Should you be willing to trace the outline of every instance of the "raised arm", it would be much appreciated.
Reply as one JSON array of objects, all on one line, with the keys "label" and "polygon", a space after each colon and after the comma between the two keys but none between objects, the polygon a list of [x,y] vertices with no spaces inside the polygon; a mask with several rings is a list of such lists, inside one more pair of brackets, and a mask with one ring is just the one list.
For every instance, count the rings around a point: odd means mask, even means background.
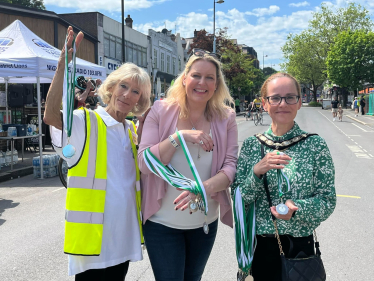
[{"label": "raised arm", "polygon": [[[62,128],[62,123],[60,109],[62,99],[63,85],[64,74],[65,66],[65,47],[63,47],[59,59],[57,68],[48,92],[46,100],[44,116],[43,120],[46,124],[51,125],[61,130]],[[73,37],[74,35],[73,29],[70,25],[67,32],[68,34],[68,40],[67,44],[68,52],[68,61],[71,61],[73,51],[72,46]],[[84,36],[82,32],[79,32],[76,38],[76,49],[78,50],[80,44]]]}]

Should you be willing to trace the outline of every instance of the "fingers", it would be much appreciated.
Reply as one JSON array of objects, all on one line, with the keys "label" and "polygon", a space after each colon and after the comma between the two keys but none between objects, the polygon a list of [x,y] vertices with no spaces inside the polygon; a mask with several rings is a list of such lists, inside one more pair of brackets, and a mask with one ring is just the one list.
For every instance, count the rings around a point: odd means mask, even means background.
[{"label": "fingers", "polygon": [[200,135],[200,139],[202,142],[203,140],[203,144],[200,143],[200,141],[199,142],[200,146],[206,151],[208,152],[213,151],[213,146],[214,146],[212,138],[208,134],[202,133],[201,137]]},{"label": "fingers", "polygon": [[183,211],[188,208],[189,201],[195,198],[192,198],[193,195],[189,192],[188,191],[184,191],[174,200],[174,204],[176,205],[174,209]]}]

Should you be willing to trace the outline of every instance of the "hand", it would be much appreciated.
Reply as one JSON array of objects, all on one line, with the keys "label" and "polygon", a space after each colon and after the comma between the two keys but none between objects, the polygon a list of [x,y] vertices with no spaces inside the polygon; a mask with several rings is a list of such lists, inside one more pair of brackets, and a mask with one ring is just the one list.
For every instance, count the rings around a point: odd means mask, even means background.
[{"label": "hand", "polygon": [[[199,144],[204,150],[208,152],[213,151],[213,147],[214,147],[213,141],[210,135],[203,132],[204,131],[196,130],[181,130],[180,132],[183,136],[186,142],[195,143]],[[202,141],[203,143],[200,142]]]},{"label": "hand", "polygon": [[290,220],[294,212],[298,210],[298,207],[296,206],[292,200],[287,200],[285,203],[286,206],[288,206],[289,210],[287,214],[286,215],[282,215],[277,212],[275,206],[272,206],[270,209],[272,214],[278,219],[286,220]]},{"label": "hand", "polygon": [[[72,43],[74,35],[73,28],[70,26],[69,25],[67,32],[68,35],[67,40],[67,46],[68,58],[68,62],[70,62],[72,58],[73,49],[72,47]],[[76,51],[78,51],[80,44],[84,37],[84,34],[80,31],[76,37],[75,43],[76,45]],[[58,64],[65,63],[65,43],[60,54],[60,55]]]},{"label": "hand", "polygon": [[256,176],[259,177],[267,172],[272,169],[283,169],[289,162],[292,158],[285,154],[281,155],[277,155],[277,152],[270,152],[265,155],[265,157],[254,166],[253,170]]},{"label": "hand", "polygon": [[150,108],[141,116],[137,116],[137,118],[139,122],[137,130],[138,138],[138,144],[140,144],[142,132],[145,120],[151,108]]},{"label": "hand", "polygon": [[[193,194],[188,191],[183,191],[174,201],[175,206],[176,204],[175,210],[181,209],[179,210],[183,211],[189,208],[189,204],[190,200],[194,200],[196,199],[196,195]],[[190,214],[192,214],[191,211]],[[178,190],[180,190],[179,188]]]},{"label": "hand", "polygon": [[96,79],[96,88],[98,88],[102,83],[101,79]]}]

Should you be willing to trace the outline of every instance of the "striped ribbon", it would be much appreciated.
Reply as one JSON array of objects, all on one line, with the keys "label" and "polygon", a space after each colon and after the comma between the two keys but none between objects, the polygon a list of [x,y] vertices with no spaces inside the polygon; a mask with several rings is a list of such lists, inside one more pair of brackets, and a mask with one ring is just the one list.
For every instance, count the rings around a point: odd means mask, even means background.
[{"label": "striped ribbon", "polygon": [[283,170],[279,169],[277,170],[278,186],[279,196],[280,198],[284,195],[282,187],[283,185],[283,178],[287,183],[287,191],[290,191],[290,185],[288,177],[285,175]]},{"label": "striped ribbon", "polygon": [[73,50],[71,68],[71,73],[69,76],[69,71],[68,50],[67,45],[68,35],[65,41],[65,67],[63,87],[63,109],[64,129],[66,133],[68,138],[72,135],[71,134],[73,119],[74,102],[75,96],[75,85],[76,63],[76,55],[75,36],[72,43]]},{"label": "striped ribbon", "polygon": [[249,275],[250,267],[251,269],[255,249],[256,245],[256,236],[255,238],[256,230],[255,206],[255,202],[251,203],[247,211],[245,209],[245,205],[239,187],[237,187],[234,193],[233,201],[234,207],[235,232],[236,250],[237,260],[239,269],[245,274],[245,276]]},{"label": "striped ribbon", "polygon": [[143,155],[146,164],[150,171],[167,182],[171,186],[190,192],[196,195],[200,194],[204,204],[205,212],[206,216],[208,211],[208,206],[207,197],[205,189],[190,153],[184,139],[182,134],[177,131],[177,135],[182,147],[183,151],[195,180],[189,179],[187,178],[169,164],[165,166],[156,156],[151,153],[150,148],[144,149]]}]

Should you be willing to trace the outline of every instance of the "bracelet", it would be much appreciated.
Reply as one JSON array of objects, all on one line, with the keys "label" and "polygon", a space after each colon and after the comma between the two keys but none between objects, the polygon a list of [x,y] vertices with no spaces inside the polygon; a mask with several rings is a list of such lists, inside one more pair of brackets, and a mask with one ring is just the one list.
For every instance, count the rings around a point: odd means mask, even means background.
[{"label": "bracelet", "polygon": [[170,136],[168,138],[172,145],[176,148],[180,147],[179,146],[179,145],[175,140],[172,135],[168,135]]}]

